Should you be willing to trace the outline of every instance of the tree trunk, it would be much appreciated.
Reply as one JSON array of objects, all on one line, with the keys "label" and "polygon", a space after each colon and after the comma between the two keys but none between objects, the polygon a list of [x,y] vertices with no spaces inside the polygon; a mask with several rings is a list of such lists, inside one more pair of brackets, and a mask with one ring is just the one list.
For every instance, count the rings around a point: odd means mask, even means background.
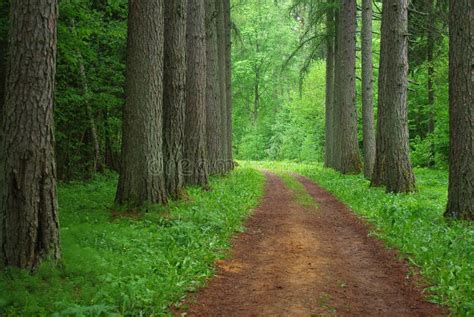
[{"label": "tree trunk", "polygon": [[184,181],[183,172],[183,152],[185,109],[186,51],[186,22],[187,0],[176,0],[174,1],[164,1],[165,20],[164,63],[164,95],[163,108],[164,144],[163,149],[165,160],[165,167],[164,165],[166,189],[169,195],[174,198],[179,198],[182,194]]},{"label": "tree trunk", "polygon": [[[2,119],[2,111],[4,103],[5,93],[5,84],[7,56],[7,46],[8,48],[7,34],[0,34],[0,124]],[[8,16],[9,8],[9,1],[4,1],[0,8],[0,14],[5,15],[3,16]]]},{"label": "tree trunk", "polygon": [[[427,52],[427,57],[428,69],[427,71],[428,81],[427,85],[428,91],[429,121],[428,134],[433,134],[435,127],[435,111],[434,106],[435,100],[435,96],[433,84],[434,70],[434,49],[435,41],[434,34],[435,36],[436,19],[434,13],[434,0],[427,0],[428,19]],[[431,158],[429,164],[431,167],[435,164],[434,160],[435,152],[434,143],[431,139],[430,149],[431,153]]]},{"label": "tree trunk", "polygon": [[79,70],[82,83],[83,92],[83,96],[85,100],[86,112],[88,118],[91,134],[93,146],[94,154],[92,162],[92,173],[94,173],[101,169],[100,146],[94,114],[91,106],[89,102],[89,92],[88,83],[82,56],[79,52]]},{"label": "tree trunk", "polygon": [[474,6],[472,0],[450,0],[449,34],[450,38],[449,60],[449,114],[450,136],[448,204],[445,216],[454,218],[474,220],[474,90],[473,72],[474,58],[473,48],[474,44]]},{"label": "tree trunk", "polygon": [[121,172],[115,201],[120,204],[127,204],[131,207],[142,206],[146,203],[165,203],[167,199],[164,182],[162,142],[162,113],[163,91],[162,79],[163,69],[163,1],[129,0],[126,81],[126,100],[124,108]]},{"label": "tree trunk", "polygon": [[227,138],[227,103],[226,99],[227,95],[226,86],[226,49],[225,26],[225,21],[223,0],[216,0],[216,8],[217,16],[216,20],[217,28],[218,58],[218,68],[219,100],[221,112],[221,136],[219,162],[219,169],[222,173],[227,171],[227,149],[228,145]]},{"label": "tree trunk", "polygon": [[371,177],[375,160],[375,137],[374,122],[373,99],[373,72],[372,49],[372,0],[363,0],[362,5],[362,31],[361,35],[362,41],[362,101],[363,127],[363,136],[364,158],[364,176],[370,180]]},{"label": "tree trunk", "polygon": [[56,27],[58,12],[57,1],[49,0],[28,1],[18,0],[11,2],[9,42],[9,59],[7,68],[4,111],[2,122],[2,132],[0,160],[0,263],[5,265],[31,269],[35,267],[44,259],[58,260],[60,256],[59,225],[56,192],[56,172],[54,148],[53,106],[56,66]]},{"label": "tree trunk", "polygon": [[224,0],[224,11],[225,33],[225,44],[226,52],[225,56],[226,72],[225,76],[226,88],[226,110],[227,128],[226,130],[227,134],[226,138],[227,140],[226,144],[227,144],[226,152],[227,170],[232,170],[234,167],[232,151],[232,53],[232,49],[231,32],[232,28],[231,13],[231,7],[230,0]]},{"label": "tree trunk", "polygon": [[199,0],[188,0],[187,33],[187,67],[186,90],[185,139],[184,154],[185,162],[184,171],[186,184],[208,187],[208,163],[206,133],[206,80],[207,76],[206,69],[206,37],[205,14],[205,6],[203,1]]},{"label": "tree trunk", "polygon": [[407,105],[406,101],[407,95],[407,76],[408,72],[407,39],[407,16],[408,0],[384,0],[383,5],[381,39],[381,53],[379,76],[378,123],[377,129],[376,158],[372,180],[372,186],[386,185],[388,192],[410,192],[415,190],[415,179],[409,159]]},{"label": "tree trunk", "polygon": [[[334,20],[334,9],[328,9],[326,16],[326,27],[327,31],[326,38],[326,86],[325,109],[325,118],[326,123],[325,128],[325,167],[334,167],[333,160],[334,137],[333,134],[334,88],[334,74],[335,52],[335,48],[334,43],[335,39]],[[333,3],[332,1],[328,1],[328,3]]]},{"label": "tree trunk", "polygon": [[206,90],[206,101],[207,105],[206,110],[207,138],[207,142],[209,165],[209,173],[220,173],[219,166],[222,133],[221,128],[222,117],[221,115],[219,78],[218,48],[217,41],[217,25],[216,21],[217,13],[215,0],[205,0],[206,8],[206,63],[207,67]]},{"label": "tree trunk", "polygon": [[353,0],[340,0],[340,9],[338,18],[337,39],[336,77],[335,94],[335,115],[336,119],[335,126],[336,130],[335,135],[338,140],[335,152],[335,168],[342,173],[359,173],[361,169],[360,155],[358,146],[357,123],[357,117],[355,101],[355,59],[356,49],[355,45],[356,19],[356,2]]}]

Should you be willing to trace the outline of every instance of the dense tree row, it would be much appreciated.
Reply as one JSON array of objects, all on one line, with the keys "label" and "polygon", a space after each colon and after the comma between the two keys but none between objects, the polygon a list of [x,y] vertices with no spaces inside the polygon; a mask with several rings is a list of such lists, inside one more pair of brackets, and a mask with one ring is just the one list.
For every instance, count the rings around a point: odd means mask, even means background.
[{"label": "dense tree row", "polygon": [[[409,4],[407,0],[384,0],[382,6],[380,56],[378,79],[378,95],[376,143],[373,138],[372,83],[372,42],[371,38],[372,2],[367,0],[362,3],[362,94],[364,160],[365,164],[364,172],[375,187],[383,185],[391,192],[410,192],[415,190],[415,179],[409,156],[409,133],[407,103],[408,87],[408,16]],[[450,116],[450,178],[448,206],[446,214],[457,218],[474,219],[473,156],[473,127],[472,123],[473,83],[471,78],[472,52],[473,4],[468,1],[450,1],[450,8],[449,98]],[[326,96],[326,147],[325,164],[343,173],[358,173],[360,169],[359,150],[357,136],[357,120],[354,91],[355,87],[355,67],[356,47],[354,41],[356,37],[356,2],[352,0],[340,0],[335,7],[336,12],[334,20],[334,6],[327,6],[327,92],[335,96]],[[433,59],[435,23],[433,2],[429,0],[425,7],[429,19],[426,54],[428,62],[428,99],[431,106],[434,102],[433,81]],[[429,132],[434,131],[434,118],[430,115]],[[333,25],[337,31],[332,33]],[[374,151],[375,144],[375,161],[373,157]]]},{"label": "dense tree row", "polygon": [[[122,153],[119,167],[120,175],[115,201],[130,208],[152,203],[166,203],[169,198],[180,198],[186,184],[208,187],[208,173],[226,173],[233,168],[230,118],[232,105],[230,94],[230,2],[217,0],[162,1],[130,0],[128,4],[128,31],[126,51],[125,94],[122,129]],[[4,103],[2,103],[2,128],[0,154],[0,259],[2,264],[32,269],[45,258],[60,259],[58,212],[57,214],[55,141],[53,111],[57,57],[57,44],[58,2],[54,0],[34,1],[11,1],[9,16],[7,66]],[[97,170],[104,163],[94,110],[85,97],[86,122],[91,145],[93,171]],[[83,54],[79,45],[74,51],[81,94],[90,97],[91,92]],[[88,4],[95,10],[109,11],[106,1],[94,1]],[[75,18],[68,25],[69,31],[79,37]]]}]

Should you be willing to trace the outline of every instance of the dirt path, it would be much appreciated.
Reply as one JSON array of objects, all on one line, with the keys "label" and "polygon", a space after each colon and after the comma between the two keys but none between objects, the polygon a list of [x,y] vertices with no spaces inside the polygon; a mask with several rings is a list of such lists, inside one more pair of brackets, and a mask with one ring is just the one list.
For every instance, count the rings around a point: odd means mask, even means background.
[{"label": "dirt path", "polygon": [[353,215],[351,211],[330,194],[305,178],[297,177],[319,204],[318,208],[304,207],[295,202],[293,194],[276,175],[267,173],[266,195],[261,205],[246,224],[247,231],[234,238],[232,255],[229,260],[218,262],[218,275],[190,301],[188,316],[417,316],[433,316],[446,315],[446,311],[438,306],[423,301],[421,293],[415,288],[413,279],[407,279],[407,265],[396,260],[396,254],[385,249],[381,243],[367,237],[367,227]]}]

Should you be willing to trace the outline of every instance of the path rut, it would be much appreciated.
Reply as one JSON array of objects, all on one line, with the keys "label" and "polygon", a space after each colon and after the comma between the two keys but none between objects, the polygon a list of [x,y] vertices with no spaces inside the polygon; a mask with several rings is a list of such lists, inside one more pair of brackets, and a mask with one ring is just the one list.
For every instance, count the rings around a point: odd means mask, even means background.
[{"label": "path rut", "polygon": [[297,177],[317,203],[317,207],[303,207],[296,202],[292,191],[286,188],[280,177],[266,172],[267,182],[263,201],[246,223],[247,230],[233,239],[231,256],[226,260],[218,262],[218,274],[190,300],[187,316],[437,316],[448,315],[444,308],[425,301],[421,292],[416,286],[416,279],[408,277],[408,266],[404,262],[397,260],[396,253],[385,248],[381,242],[369,237],[367,225],[356,217],[346,206],[329,193],[304,177]]}]

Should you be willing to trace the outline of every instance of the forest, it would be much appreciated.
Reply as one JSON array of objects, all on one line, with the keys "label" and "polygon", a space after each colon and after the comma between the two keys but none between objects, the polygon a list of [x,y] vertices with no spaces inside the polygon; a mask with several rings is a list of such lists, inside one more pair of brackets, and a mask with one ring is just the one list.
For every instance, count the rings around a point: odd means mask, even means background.
[{"label": "forest", "polygon": [[0,316],[474,316],[474,2],[468,0],[0,0]]}]

